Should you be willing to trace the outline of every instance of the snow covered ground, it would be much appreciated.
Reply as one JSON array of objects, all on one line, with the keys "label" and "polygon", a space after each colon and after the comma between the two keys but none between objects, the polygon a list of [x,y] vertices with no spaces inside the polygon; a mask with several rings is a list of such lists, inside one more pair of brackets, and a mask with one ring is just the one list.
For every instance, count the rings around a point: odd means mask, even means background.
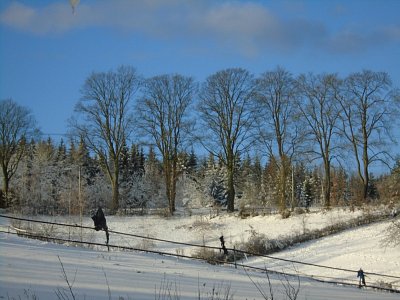
[{"label": "snow covered ground", "polygon": [[[294,260],[308,263],[353,270],[358,270],[361,268],[366,272],[377,273],[396,276],[400,276],[400,248],[382,246],[382,237],[391,222],[386,221],[375,224],[371,224],[319,239],[301,244],[273,255],[274,257]],[[264,265],[273,270],[281,271],[295,268],[297,272],[302,275],[312,275],[317,278],[328,280],[346,279],[347,282],[354,282],[355,274],[338,270],[335,270],[300,264],[294,264],[282,261],[267,259],[253,258],[246,264],[259,266]],[[369,275],[366,280],[368,284],[375,284],[379,281],[383,281],[400,287],[400,279],[396,279]]]},{"label": "snow covered ground", "polygon": [[[30,240],[2,233],[0,237],[0,299],[28,299],[25,294],[35,295],[40,299],[57,299],[55,292],[67,288],[67,282],[63,279],[60,259],[63,264],[69,280],[74,282],[73,291],[78,299],[109,299],[108,286],[113,299],[162,299],[159,294],[165,294],[167,289],[172,293],[178,294],[181,299],[198,299],[199,290],[203,299],[208,299],[214,287],[226,294],[228,289],[235,299],[263,299],[243,269],[235,269],[231,266],[213,266],[206,263],[143,253],[116,251],[107,252],[104,248],[86,249],[56,245],[34,240]],[[310,230],[353,218],[363,213],[359,211],[354,214],[340,209],[329,211],[296,216],[283,220],[277,215],[240,219],[231,215],[214,216],[208,212],[169,218],[154,216],[116,217],[107,217],[108,226],[113,230],[160,238],[192,243],[219,246],[219,236],[224,234],[228,247],[238,241],[245,241],[253,231],[266,234],[271,238],[297,231]],[[394,276],[400,276],[400,248],[382,248],[381,241],[390,220],[365,226],[299,245],[273,255],[275,257],[290,259],[357,271],[361,267],[367,272],[381,273]],[[323,283],[302,277],[305,274],[328,280],[335,278],[346,279],[352,282],[357,282],[356,273],[351,273],[288,263],[264,258],[249,258],[242,263],[279,271],[294,271],[301,277],[300,299],[400,299],[400,295]],[[109,243],[145,247],[173,253],[179,252],[190,255],[194,249],[161,243],[147,243],[140,239],[111,235]],[[271,282],[275,292],[275,299],[285,299],[281,279],[276,275],[271,275]],[[250,272],[250,276],[256,282],[261,283],[265,291],[269,290],[265,274]],[[92,232],[84,234],[84,239],[95,241],[104,242],[104,232]],[[392,278],[381,278],[369,276],[366,283],[381,280],[399,286],[399,280]],[[0,217],[0,224],[4,229],[8,225],[8,221]],[[68,218],[52,218],[58,222],[67,222]],[[84,218],[84,224],[92,226],[90,218]],[[295,278],[289,278],[295,284]]]}]

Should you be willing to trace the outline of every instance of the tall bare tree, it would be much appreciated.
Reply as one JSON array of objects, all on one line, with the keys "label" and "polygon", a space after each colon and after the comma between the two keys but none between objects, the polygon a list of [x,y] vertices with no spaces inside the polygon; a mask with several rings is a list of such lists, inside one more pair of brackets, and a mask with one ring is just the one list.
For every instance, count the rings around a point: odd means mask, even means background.
[{"label": "tall bare tree", "polygon": [[179,153],[183,150],[193,126],[193,116],[190,115],[190,107],[193,102],[193,97],[197,87],[192,77],[185,77],[177,74],[175,75],[164,75],[151,78],[146,81],[143,99],[137,105],[137,123],[144,134],[152,139],[161,155],[165,182],[167,200],[170,214],[173,214],[176,209],[175,203],[176,193],[176,185],[181,167],[179,164]]},{"label": "tall bare tree", "polygon": [[16,171],[19,163],[25,153],[26,147],[26,141],[33,137],[38,131],[36,128],[36,122],[30,110],[25,107],[21,106],[11,99],[0,100],[0,159],[3,181],[3,189],[4,197],[0,197],[0,207],[4,207],[8,206],[10,182]]},{"label": "tall bare tree", "polygon": [[270,161],[276,162],[279,173],[279,207],[282,212],[286,208],[287,188],[287,178],[290,172],[291,159],[294,153],[298,138],[298,131],[296,118],[298,109],[296,103],[298,91],[296,87],[296,83],[291,74],[281,67],[277,67],[275,70],[263,73],[257,81],[257,100],[262,114],[261,123],[261,138],[267,148],[268,155],[275,158]]},{"label": "tall bare tree", "polygon": [[381,161],[387,163],[390,158],[390,154],[387,150],[387,145],[391,143],[391,131],[396,120],[394,118],[399,113],[400,103],[400,94],[398,89],[392,89],[392,83],[388,74],[384,72],[376,72],[365,70],[363,71],[349,75],[345,80],[343,92],[340,98],[340,103],[343,111],[342,126],[343,134],[347,139],[353,151],[356,162],[358,175],[363,185],[363,200],[368,199],[368,191],[370,184],[370,166],[377,161]]},{"label": "tall bare tree", "polygon": [[121,66],[115,71],[93,73],[87,79],[81,91],[82,97],[74,108],[79,117],[72,121],[71,125],[76,134],[83,138],[88,148],[98,156],[103,171],[108,175],[112,188],[112,200],[111,209],[115,211],[119,206],[119,177],[120,173],[119,166],[120,155],[124,145],[130,137],[133,127],[133,116],[131,108],[131,102],[140,85],[140,78],[132,67]]},{"label": "tall bare tree", "polygon": [[308,75],[301,75],[298,79],[298,86],[303,96],[298,106],[305,124],[304,128],[306,136],[305,140],[308,146],[307,151],[312,159],[322,159],[324,172],[323,185],[323,191],[324,203],[326,207],[330,207],[331,183],[331,163],[334,157],[335,151],[339,148],[339,143],[335,143],[335,138],[339,136],[339,123],[340,111],[337,96],[339,92],[340,82],[339,78],[335,75],[331,74],[317,75],[310,74]]},{"label": "tall bare tree", "polygon": [[199,111],[203,125],[201,129],[203,133],[203,144],[207,150],[215,156],[220,156],[221,160],[227,169],[227,209],[230,213],[234,211],[235,189],[235,166],[241,153],[244,153],[254,140],[253,130],[255,126],[255,111],[254,107],[255,83],[252,75],[246,70],[239,68],[233,68],[220,71],[208,77],[201,90],[200,95]]}]

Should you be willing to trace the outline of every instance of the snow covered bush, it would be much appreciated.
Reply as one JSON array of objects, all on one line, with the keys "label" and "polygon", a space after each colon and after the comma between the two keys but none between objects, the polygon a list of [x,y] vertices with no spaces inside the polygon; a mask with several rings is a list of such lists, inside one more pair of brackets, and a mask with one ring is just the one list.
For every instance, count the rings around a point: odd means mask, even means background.
[{"label": "snow covered bush", "polygon": [[248,241],[241,245],[238,245],[238,248],[243,251],[255,254],[263,254],[267,253],[267,249],[268,239],[266,235],[265,234],[261,234],[255,231],[256,230],[251,230],[251,234],[248,240]]},{"label": "snow covered bush", "polygon": [[200,248],[197,250],[193,252],[192,256],[198,259],[204,260],[205,261],[209,263],[214,265],[223,262],[225,259],[224,254],[223,252],[219,252],[213,249],[207,248],[203,247],[205,248]]},{"label": "snow covered bush", "polygon": [[383,244],[387,247],[390,246],[395,247],[400,246],[400,217],[397,217],[389,226],[382,240]]}]

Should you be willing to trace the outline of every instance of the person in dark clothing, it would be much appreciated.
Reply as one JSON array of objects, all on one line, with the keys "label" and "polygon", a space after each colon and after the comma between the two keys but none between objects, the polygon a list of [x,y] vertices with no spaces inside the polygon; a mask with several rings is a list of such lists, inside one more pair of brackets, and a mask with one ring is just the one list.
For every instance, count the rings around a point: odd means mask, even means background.
[{"label": "person in dark clothing", "polygon": [[221,243],[221,247],[224,253],[224,255],[228,255],[228,251],[226,247],[225,248],[225,244],[224,237],[222,236],[219,238]]},{"label": "person in dark clothing", "polygon": [[102,230],[106,230],[107,226],[105,217],[102,209],[99,207],[95,215],[92,216],[92,220],[94,221],[95,230],[97,231]]},{"label": "person in dark clothing", "polygon": [[359,284],[360,288],[362,284],[363,285],[366,286],[365,277],[364,271],[363,271],[361,267],[360,269],[357,273],[357,277],[359,278]]},{"label": "person in dark clothing", "polygon": [[96,231],[103,230],[106,232],[106,243],[108,247],[109,241],[109,237],[108,228],[105,216],[104,215],[103,210],[99,207],[95,215],[92,216],[92,219],[94,222],[95,229]]}]

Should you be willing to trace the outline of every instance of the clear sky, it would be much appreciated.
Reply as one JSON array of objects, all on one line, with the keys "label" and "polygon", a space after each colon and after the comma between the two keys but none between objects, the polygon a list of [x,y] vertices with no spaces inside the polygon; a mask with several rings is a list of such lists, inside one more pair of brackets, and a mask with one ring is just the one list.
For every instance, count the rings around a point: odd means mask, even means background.
[{"label": "clear sky", "polygon": [[80,88],[92,71],[108,71],[122,65],[133,65],[141,75],[146,77],[168,73],[178,73],[192,76],[199,82],[218,70],[230,67],[244,67],[256,75],[280,65],[295,75],[305,72],[323,73],[328,72],[338,73],[343,76],[365,69],[388,72],[395,86],[400,87],[400,0],[363,0],[255,1],[159,0],[81,0],[73,14],[69,0],[0,0],[0,99],[10,98],[31,109],[42,131],[47,134],[61,134],[67,132],[67,120],[73,113],[74,106],[80,96]]}]

